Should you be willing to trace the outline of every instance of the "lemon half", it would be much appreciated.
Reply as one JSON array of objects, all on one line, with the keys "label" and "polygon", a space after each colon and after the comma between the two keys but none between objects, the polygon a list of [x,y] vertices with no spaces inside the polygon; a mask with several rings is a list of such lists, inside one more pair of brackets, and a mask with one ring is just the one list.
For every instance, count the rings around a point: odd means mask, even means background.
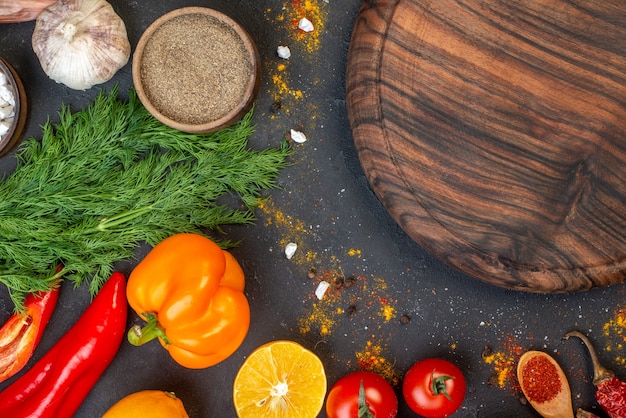
[{"label": "lemon half", "polygon": [[315,418],[322,409],[327,388],[327,380],[322,362],[315,354],[297,343],[290,341],[280,340],[265,344],[256,349],[244,362],[235,378],[233,390],[233,402],[239,418],[247,418],[280,417],[287,418]]}]

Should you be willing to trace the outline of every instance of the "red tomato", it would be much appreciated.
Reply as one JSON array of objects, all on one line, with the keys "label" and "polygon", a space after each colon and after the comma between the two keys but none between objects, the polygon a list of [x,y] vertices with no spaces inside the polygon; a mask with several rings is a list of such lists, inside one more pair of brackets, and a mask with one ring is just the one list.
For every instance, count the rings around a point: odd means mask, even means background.
[{"label": "red tomato", "polygon": [[434,358],[430,358],[416,362],[409,370],[405,376],[402,389],[403,395],[409,407],[416,413],[424,417],[433,418],[441,418],[450,416],[460,407],[464,399],[466,390],[466,381],[460,369],[452,363],[445,360]]},{"label": "red tomato", "polygon": [[386,379],[377,373],[365,371],[351,373],[343,377],[336,382],[331,389],[327,398],[326,405],[326,413],[328,418],[351,418],[364,417],[369,415],[359,415],[359,395],[361,384],[363,384],[366,405],[374,418],[392,418],[396,417],[398,408],[398,403],[396,395],[393,389]]}]

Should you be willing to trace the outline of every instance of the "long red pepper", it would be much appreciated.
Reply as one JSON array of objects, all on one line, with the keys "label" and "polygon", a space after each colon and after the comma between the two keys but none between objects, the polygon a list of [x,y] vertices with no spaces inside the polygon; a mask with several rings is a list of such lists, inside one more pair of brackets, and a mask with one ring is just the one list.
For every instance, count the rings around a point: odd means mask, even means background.
[{"label": "long red pepper", "polygon": [[613,371],[607,369],[601,365],[598,357],[589,339],[583,334],[577,331],[571,331],[566,334],[566,338],[573,336],[581,339],[589,352],[592,361],[594,373],[593,383],[598,388],[595,395],[598,403],[605,412],[612,418],[626,418],[626,382],[620,381],[615,375]]},{"label": "long red pepper", "polygon": [[0,393],[0,417],[15,418],[71,418],[115,356],[125,334],[127,311],[127,303],[125,295],[126,279],[122,273],[114,273],[76,323],[33,367],[12,384]]},{"label": "long red pepper", "polygon": [[51,291],[34,294],[29,294],[24,301],[24,311],[13,314],[0,330],[0,382],[4,381],[17,373],[27,364],[40,340],[54,310],[58,300],[59,286],[55,286]]}]

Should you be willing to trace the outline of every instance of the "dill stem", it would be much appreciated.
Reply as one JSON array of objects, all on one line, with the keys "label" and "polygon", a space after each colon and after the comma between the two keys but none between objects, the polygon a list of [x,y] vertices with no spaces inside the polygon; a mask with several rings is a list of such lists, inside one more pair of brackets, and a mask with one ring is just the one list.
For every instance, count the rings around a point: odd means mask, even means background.
[{"label": "dill stem", "polygon": [[146,206],[123,212],[114,216],[110,217],[104,218],[99,222],[97,226],[86,231],[87,234],[92,233],[109,231],[118,226],[123,225],[128,222],[139,217],[153,209],[153,205]]}]

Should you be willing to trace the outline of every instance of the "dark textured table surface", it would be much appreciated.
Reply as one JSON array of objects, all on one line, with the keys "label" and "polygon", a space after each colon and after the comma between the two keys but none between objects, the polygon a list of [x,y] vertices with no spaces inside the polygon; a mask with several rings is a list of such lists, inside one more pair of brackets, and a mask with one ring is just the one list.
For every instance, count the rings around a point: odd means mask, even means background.
[{"label": "dark textured table surface", "polygon": [[[346,114],[344,74],[351,32],[361,4],[350,0],[262,1],[224,1],[202,2],[169,0],[160,2],[110,1],[125,22],[133,49],[147,25],[163,14],[180,6],[208,6],[232,16],[249,31],[260,52],[264,72],[254,114],[256,132],[249,142],[252,148],[276,147],[291,128],[304,132],[308,141],[294,145],[293,164],[281,172],[280,189],[270,192],[270,201],[257,211],[258,220],[251,226],[226,227],[227,234],[242,244],[232,252],[241,261],[247,277],[246,291],[251,307],[251,329],[242,346],[228,360],[205,370],[187,370],[175,364],[157,342],[137,349],[124,342],[117,356],[87,398],[76,417],[97,417],[126,394],[147,389],[172,390],[182,399],[191,417],[235,417],[231,394],[234,377],[247,355],[261,344],[281,338],[297,341],[315,352],[325,364],[329,387],[345,373],[365,368],[384,374],[399,390],[404,372],[418,359],[435,356],[454,361],[464,372],[468,382],[467,398],[455,417],[509,417],[538,416],[522,402],[514,377],[516,361],[525,350],[536,349],[547,351],[561,363],[572,387],[573,405],[597,412],[591,380],[591,364],[580,342],[561,339],[566,330],[578,329],[590,335],[605,365],[626,380],[626,311],[625,286],[621,284],[580,293],[553,295],[521,293],[489,285],[458,272],[430,255],[408,237],[387,214],[367,183],[354,148]],[[35,22],[0,25],[0,55],[14,66],[24,82],[30,102],[30,119],[25,136],[41,137],[40,126],[49,118],[54,121],[61,103],[78,109],[88,104],[101,89],[117,83],[123,92],[132,86],[130,62],[109,83],[84,91],[75,91],[54,82],[43,73],[29,42]],[[60,302],[33,360],[40,358],[80,315],[89,302],[87,288],[73,289],[69,284],[62,287]],[[334,288],[320,301],[313,295],[319,280],[354,279],[353,287]],[[305,13],[317,28],[310,34],[298,33],[294,23]],[[13,309],[5,289],[0,289],[0,320],[5,321]],[[14,153],[0,159],[2,171],[8,173],[16,167]],[[277,58],[276,47],[287,44],[293,53],[289,61]],[[296,255],[288,261],[283,252],[288,241],[298,243]],[[398,390],[401,417],[416,416],[409,411]],[[130,274],[134,261],[121,261],[118,269]],[[138,319],[133,312],[128,318],[129,326]],[[0,390],[14,380],[1,383]]]}]

